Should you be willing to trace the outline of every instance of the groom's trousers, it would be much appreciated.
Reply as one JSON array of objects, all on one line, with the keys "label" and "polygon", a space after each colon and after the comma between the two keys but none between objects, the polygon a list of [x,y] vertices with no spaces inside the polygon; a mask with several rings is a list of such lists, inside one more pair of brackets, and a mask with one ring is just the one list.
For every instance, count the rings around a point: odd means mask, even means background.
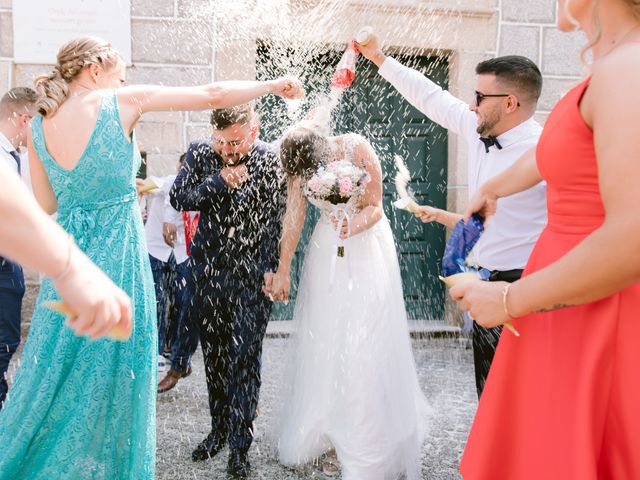
[{"label": "groom's trousers", "polygon": [[261,381],[260,376],[262,345],[271,309],[271,303],[261,291],[262,278],[247,279],[236,276],[231,272],[222,270],[196,281],[196,291],[192,307],[198,318],[205,368],[213,433],[228,441],[231,449],[248,450],[253,439],[253,421],[255,417]]},{"label": "groom's trousers", "polygon": [[[490,328],[486,328],[479,325],[474,321],[472,334],[476,385],[478,397],[480,399],[495,353],[502,330],[502,326]],[[516,281],[521,277],[523,270],[519,269],[504,271],[491,270],[488,281],[505,281],[511,283]]]}]

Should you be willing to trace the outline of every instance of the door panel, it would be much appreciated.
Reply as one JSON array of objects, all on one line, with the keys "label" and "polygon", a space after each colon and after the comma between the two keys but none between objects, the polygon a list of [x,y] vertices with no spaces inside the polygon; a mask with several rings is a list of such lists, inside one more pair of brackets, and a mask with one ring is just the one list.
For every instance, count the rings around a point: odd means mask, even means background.
[{"label": "door panel", "polygon": [[[444,129],[430,121],[400,96],[391,85],[379,76],[375,68],[364,59],[359,59],[357,67],[356,79],[352,87],[346,90],[333,116],[335,133],[357,132],[368,138],[380,159],[383,173],[383,193],[384,211],[392,226],[398,254],[408,315],[413,319],[442,319],[444,314],[444,288],[437,278],[442,253],[444,249],[445,231],[441,225],[423,224],[407,212],[395,209],[392,204],[396,197],[394,178],[396,171],[394,155],[401,155],[412,175],[410,186],[418,202],[446,209],[447,149],[447,135]],[[341,53],[332,50],[318,55],[304,67],[304,80],[309,100],[327,92],[331,75]],[[259,107],[263,120],[262,137],[268,141],[276,139],[294,121],[287,116],[285,102],[271,96],[261,100]],[[289,306],[277,305],[273,312],[273,319],[291,319],[297,284],[301,271],[303,254],[318,213],[309,205],[306,224],[292,269],[292,291]],[[442,57],[395,56],[400,62],[427,74],[443,87],[447,88],[448,60]],[[257,78],[272,78],[283,73],[274,65],[282,65],[283,61],[274,62],[268,45],[259,45],[258,50]]]}]

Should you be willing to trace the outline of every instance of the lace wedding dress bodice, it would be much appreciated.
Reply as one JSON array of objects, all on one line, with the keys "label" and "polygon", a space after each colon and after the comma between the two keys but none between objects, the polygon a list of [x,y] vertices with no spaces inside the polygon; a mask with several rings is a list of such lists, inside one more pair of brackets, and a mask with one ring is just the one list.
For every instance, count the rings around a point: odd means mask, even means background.
[{"label": "lace wedding dress bodice", "polygon": [[[325,164],[345,160],[350,162],[362,169],[365,174],[364,165],[358,165],[354,155],[354,151],[357,146],[367,143],[366,139],[359,134],[349,133],[329,141],[327,158]],[[361,209],[361,202],[362,192],[352,196],[346,204],[341,204],[337,205],[325,200],[318,199],[306,194],[305,195],[310,204],[319,209],[321,213],[319,221],[327,223],[330,222],[330,217],[336,214],[336,211],[342,209],[351,217],[357,214]]]}]

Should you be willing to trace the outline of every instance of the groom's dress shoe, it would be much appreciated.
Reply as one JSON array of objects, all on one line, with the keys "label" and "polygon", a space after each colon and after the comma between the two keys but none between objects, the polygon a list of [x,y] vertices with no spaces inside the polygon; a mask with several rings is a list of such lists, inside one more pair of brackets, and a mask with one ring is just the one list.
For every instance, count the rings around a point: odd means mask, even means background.
[{"label": "groom's dress shoe", "polygon": [[221,436],[211,432],[196,448],[192,453],[192,461],[203,461],[214,457],[224,446],[226,442]]},{"label": "groom's dress shoe", "polygon": [[169,370],[164,378],[159,382],[157,392],[162,393],[166,392],[174,388],[178,382],[179,379],[187,377],[192,373],[192,368],[189,366],[186,371],[182,372],[178,372],[172,369]]},{"label": "groom's dress shoe", "polygon": [[232,449],[229,455],[227,472],[230,478],[236,480],[244,480],[248,478],[250,468],[250,464],[248,460],[248,453],[246,450]]}]

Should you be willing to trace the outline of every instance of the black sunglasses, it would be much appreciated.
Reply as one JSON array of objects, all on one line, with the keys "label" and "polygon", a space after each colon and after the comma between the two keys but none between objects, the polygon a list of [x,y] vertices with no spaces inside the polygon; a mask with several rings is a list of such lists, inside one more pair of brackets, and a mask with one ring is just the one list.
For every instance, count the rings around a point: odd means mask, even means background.
[{"label": "black sunglasses", "polygon": [[[479,106],[481,102],[484,98],[491,97],[507,97],[511,95],[512,94],[484,94],[480,92],[476,91],[474,91],[475,96],[475,100],[476,106]],[[519,108],[520,104],[518,100],[517,105]]]}]

